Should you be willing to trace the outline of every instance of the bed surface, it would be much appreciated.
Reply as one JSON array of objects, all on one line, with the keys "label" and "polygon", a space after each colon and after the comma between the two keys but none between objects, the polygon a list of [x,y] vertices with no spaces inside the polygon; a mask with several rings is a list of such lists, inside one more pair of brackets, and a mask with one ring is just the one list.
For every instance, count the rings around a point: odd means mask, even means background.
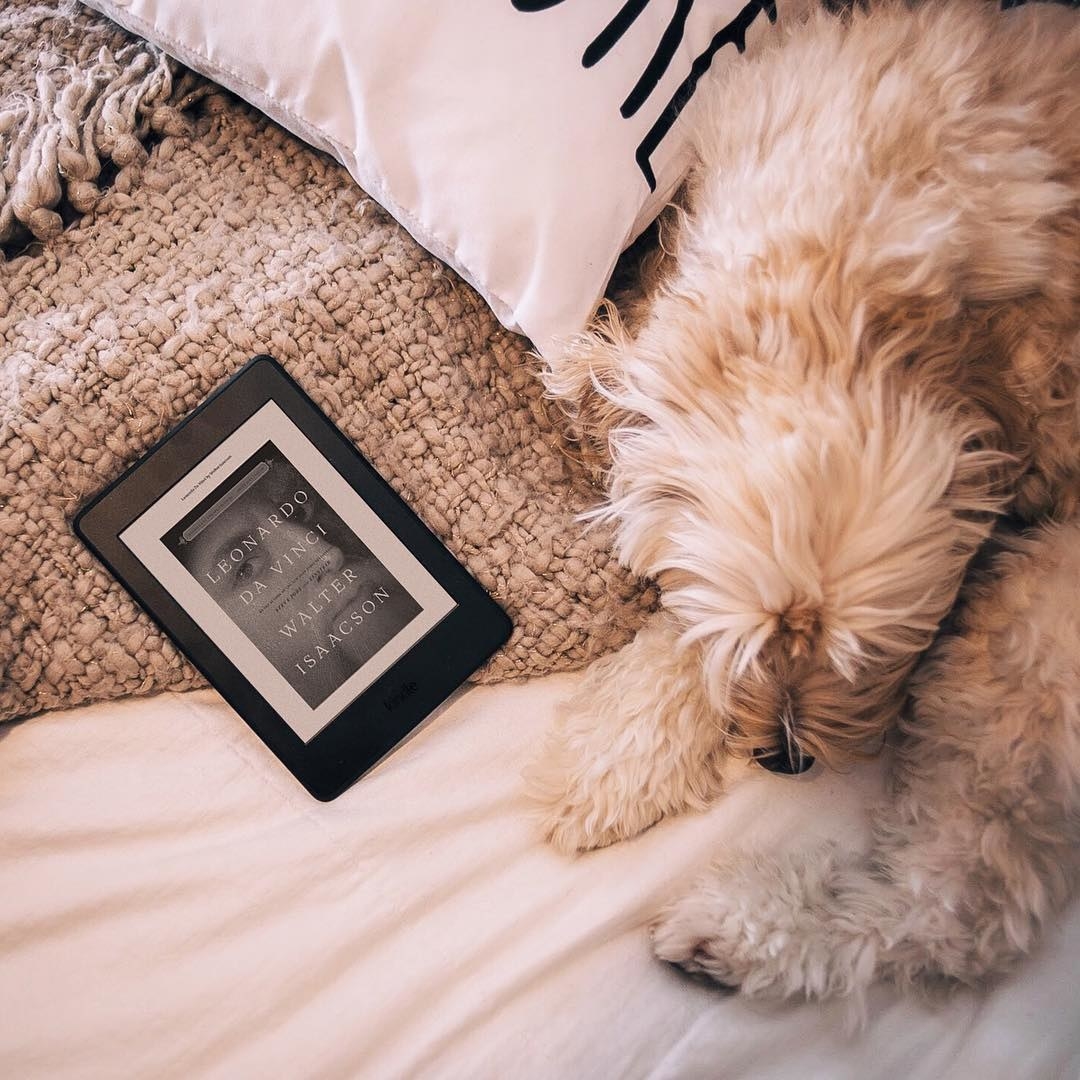
[{"label": "bed surface", "polygon": [[571,861],[540,844],[519,775],[577,675],[469,690],[448,705],[404,747],[333,804],[313,802],[211,690],[60,711],[1,729],[0,1075],[11,1077],[213,1076],[614,1078],[871,1077],[1043,1078],[1080,1076],[1080,907],[1075,906],[1021,973],[989,995],[963,994],[936,1008],[898,999],[888,988],[874,991],[866,1032],[849,1038],[838,1006],[753,1004],[697,985],[651,958],[644,925],[663,899],[722,842],[772,846],[827,835],[853,846],[865,842],[865,805],[881,785],[877,764],[844,778],[816,772],[796,781],[736,768],[730,794],[709,813],[665,823],[635,841]]}]

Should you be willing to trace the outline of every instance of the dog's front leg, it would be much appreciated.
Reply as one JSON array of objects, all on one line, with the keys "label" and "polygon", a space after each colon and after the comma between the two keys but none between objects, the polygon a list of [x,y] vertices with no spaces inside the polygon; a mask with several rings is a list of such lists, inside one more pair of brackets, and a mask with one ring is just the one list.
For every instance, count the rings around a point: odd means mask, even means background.
[{"label": "dog's front leg", "polygon": [[736,851],[715,861],[690,891],[667,907],[652,925],[653,947],[660,958],[751,996],[817,998],[862,992],[878,974],[884,946],[884,926],[896,926],[897,891],[874,882],[867,861],[845,855],[832,844],[806,851],[771,855]]},{"label": "dog's front leg", "polygon": [[525,772],[533,796],[542,807],[545,836],[559,849],[568,852],[597,848],[635,835],[665,816],[690,808],[701,808],[720,791],[721,730],[705,696],[700,658],[695,648],[680,646],[677,627],[667,615],[658,615],[622,650],[593,664],[576,694],[563,707],[556,726],[538,760]]},{"label": "dog's front leg", "polygon": [[915,818],[878,823],[893,831],[864,859],[847,855],[831,846],[777,856],[739,853],[717,860],[689,892],[664,910],[653,925],[653,944],[658,957],[751,996],[817,998],[851,995],[859,1000],[874,980],[887,979],[900,986],[980,985],[1012,969],[1032,948],[1046,919],[1063,904],[1076,873],[1075,831],[1047,816],[1036,822],[989,818],[983,809],[923,805],[929,824]]}]

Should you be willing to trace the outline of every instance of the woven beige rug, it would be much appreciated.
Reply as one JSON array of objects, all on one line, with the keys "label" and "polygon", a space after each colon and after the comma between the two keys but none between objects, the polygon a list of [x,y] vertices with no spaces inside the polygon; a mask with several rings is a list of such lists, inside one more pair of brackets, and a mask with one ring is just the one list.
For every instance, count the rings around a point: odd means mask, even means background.
[{"label": "woven beige rug", "polygon": [[504,331],[469,286],[426,254],[333,162],[84,9],[7,0],[0,12],[0,242],[8,259],[0,264],[0,719],[102,698],[200,685],[199,677],[73,536],[69,521],[78,508],[252,355],[265,350],[278,358],[510,613],[516,627],[510,644],[479,674],[484,682],[575,667],[629,639],[654,596],[614,564],[606,532],[584,530],[574,516],[596,500],[585,473],[562,454],[524,341]]}]

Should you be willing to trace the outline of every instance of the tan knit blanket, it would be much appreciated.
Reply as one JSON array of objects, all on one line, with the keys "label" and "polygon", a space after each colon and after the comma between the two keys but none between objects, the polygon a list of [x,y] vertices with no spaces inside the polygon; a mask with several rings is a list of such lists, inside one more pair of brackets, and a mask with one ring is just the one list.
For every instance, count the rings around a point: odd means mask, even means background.
[{"label": "tan knit blanket", "polygon": [[584,471],[563,455],[524,341],[504,331],[470,287],[426,254],[333,163],[239,103],[82,8],[8,0],[0,10],[0,244],[8,260],[0,263],[0,719],[61,705],[200,684],[199,677],[73,536],[69,522],[75,511],[254,353],[274,354],[506,608],[516,625],[511,642],[479,675],[486,681],[575,667],[629,639],[654,597],[616,565],[603,530],[585,531],[575,517],[596,499]]}]

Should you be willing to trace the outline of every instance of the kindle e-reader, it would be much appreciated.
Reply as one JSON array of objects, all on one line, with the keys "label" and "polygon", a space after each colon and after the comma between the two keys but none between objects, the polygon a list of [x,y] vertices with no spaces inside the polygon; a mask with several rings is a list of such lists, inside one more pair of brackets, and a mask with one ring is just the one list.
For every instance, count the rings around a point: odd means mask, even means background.
[{"label": "kindle e-reader", "polygon": [[257,356],[77,515],[74,530],[154,620],[313,796],[324,801],[336,797],[407,735],[507,640],[512,625],[504,612],[272,357]]}]

